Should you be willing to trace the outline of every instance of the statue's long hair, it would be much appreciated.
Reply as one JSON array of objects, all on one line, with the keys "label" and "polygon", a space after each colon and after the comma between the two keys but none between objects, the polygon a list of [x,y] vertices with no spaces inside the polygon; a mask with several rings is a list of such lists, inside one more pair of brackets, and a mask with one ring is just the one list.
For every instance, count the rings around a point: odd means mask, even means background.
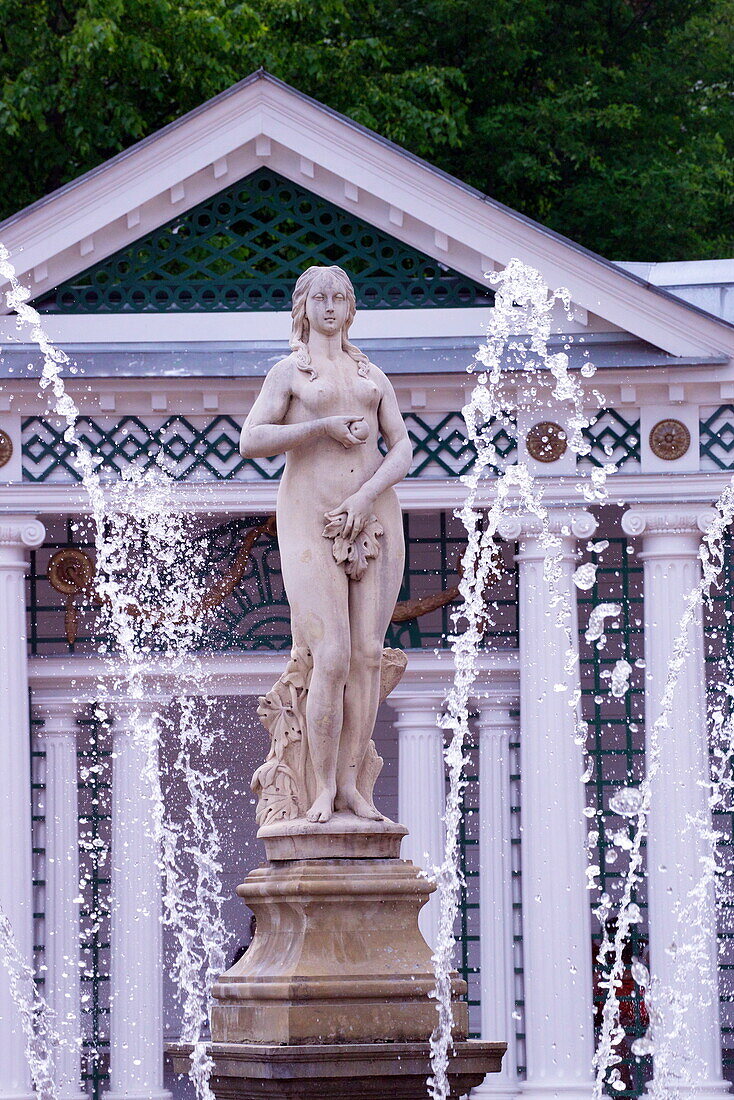
[{"label": "statue's long hair", "polygon": [[303,272],[296,282],[292,297],[292,324],[290,342],[290,347],[296,354],[296,362],[298,369],[309,375],[311,380],[316,378],[308,348],[310,326],[306,314],[306,299],[315,279],[324,272],[329,272],[345,295],[348,307],[346,320],[341,333],[341,348],[357,363],[357,373],[365,378],[369,372],[370,362],[367,356],[348,340],[348,333],[356,313],[356,299],[354,289],[350,279],[346,272],[338,266],[311,266]]}]

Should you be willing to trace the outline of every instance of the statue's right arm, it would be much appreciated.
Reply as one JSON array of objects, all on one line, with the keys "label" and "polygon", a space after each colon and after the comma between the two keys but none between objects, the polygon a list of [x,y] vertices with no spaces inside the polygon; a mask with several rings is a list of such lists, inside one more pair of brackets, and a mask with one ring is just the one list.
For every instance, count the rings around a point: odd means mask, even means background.
[{"label": "statue's right arm", "polygon": [[263,386],[244,423],[240,437],[239,450],[242,457],[248,459],[274,456],[328,435],[339,442],[346,448],[356,445],[361,445],[364,441],[353,436],[349,426],[362,417],[331,416],[314,420],[289,424],[283,423],[291,400],[291,387],[290,382],[292,366],[286,359],[272,367],[266,376]]}]

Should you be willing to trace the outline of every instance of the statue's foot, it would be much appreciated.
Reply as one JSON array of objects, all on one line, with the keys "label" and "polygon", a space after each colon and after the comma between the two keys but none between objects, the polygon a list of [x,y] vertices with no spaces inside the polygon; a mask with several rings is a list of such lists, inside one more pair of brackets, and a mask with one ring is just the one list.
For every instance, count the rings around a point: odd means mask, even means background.
[{"label": "statue's foot", "polygon": [[332,795],[327,791],[323,791],[315,800],[306,815],[307,820],[311,822],[319,822],[324,823],[330,820],[334,811],[334,801]]},{"label": "statue's foot", "polygon": [[340,810],[349,810],[354,813],[358,817],[376,821],[384,820],[384,816],[377,811],[375,807],[362,796],[358,791],[338,792],[335,807]]}]

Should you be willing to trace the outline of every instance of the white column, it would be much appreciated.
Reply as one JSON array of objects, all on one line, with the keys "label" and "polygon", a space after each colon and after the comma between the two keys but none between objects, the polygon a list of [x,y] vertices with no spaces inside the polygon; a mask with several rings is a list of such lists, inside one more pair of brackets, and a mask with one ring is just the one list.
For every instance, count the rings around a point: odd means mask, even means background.
[{"label": "white column", "polygon": [[[445,777],[443,751],[443,730],[436,725],[444,692],[425,686],[418,691],[402,692],[398,686],[388,700],[394,710],[399,744],[398,781],[398,820],[408,828],[409,833],[402,843],[402,856],[427,871],[443,862],[444,850]],[[434,893],[421,911],[419,925],[426,941],[432,948],[436,947],[439,915],[436,895]]]},{"label": "white column", "polygon": [[151,787],[146,772],[148,758],[145,741],[135,726],[136,712],[142,721],[150,719],[161,706],[158,702],[117,699],[104,705],[113,713],[112,833],[112,879],[110,1074],[109,1100],[167,1100],[170,1095],[163,1087],[163,1043],[161,925],[162,895],[157,842],[154,838]]},{"label": "white column", "polygon": [[[538,523],[531,517],[504,523],[502,536],[520,538],[519,565],[522,880],[527,1078],[521,1089],[526,1097],[590,1097],[593,1039],[590,908],[586,882],[586,836],[583,748],[575,743],[576,706],[569,705],[580,693],[576,592],[572,577],[576,566],[576,537],[590,537],[597,524],[589,513],[557,510],[550,512],[550,529],[560,538],[561,550],[555,593],[544,577],[544,561],[548,552],[542,545]],[[571,673],[566,672],[570,650],[577,657]],[[559,626],[559,617],[564,603],[568,614]],[[553,604],[561,595],[563,604]]]},{"label": "white column", "polygon": [[45,936],[44,959],[46,968],[45,997],[56,1016],[55,1027],[64,1044],[55,1051],[55,1080],[60,1100],[77,1100],[85,1095],[81,1086],[79,930],[79,905],[75,901],[79,892],[77,741],[75,705],[70,699],[33,693],[34,709],[45,725],[38,735],[40,748],[45,752]]},{"label": "white column", "polygon": [[[28,549],[39,547],[46,533],[40,522],[30,517],[2,515],[0,519],[0,714],[2,718],[2,763],[0,777],[0,906],[9,921],[22,957],[32,967],[32,865],[30,752],[25,580]],[[25,1053],[25,1043],[18,1011],[12,1000],[5,962],[1,960],[0,969],[0,1100],[32,1100],[33,1094]]]},{"label": "white column", "polygon": [[486,698],[477,700],[479,753],[479,798],[480,832],[479,840],[481,1033],[484,1040],[508,1042],[500,1074],[488,1074],[483,1083],[472,1091],[473,1097],[492,1097],[496,1100],[513,1100],[518,1090],[514,1010],[515,992],[512,891],[510,757],[510,735],[516,724],[510,717],[509,709],[517,701],[504,692],[488,690]]},{"label": "white column", "polygon": [[[647,846],[648,907],[651,973],[660,988],[654,1004],[663,1016],[657,1028],[663,1035],[677,1027],[674,1058],[680,1058],[685,1081],[689,1074],[693,1081],[684,1091],[698,1099],[719,1096],[729,1088],[722,1076],[717,970],[716,914],[713,885],[696,900],[696,921],[679,920],[677,908],[690,904],[689,894],[701,881],[707,846],[691,819],[711,825],[705,785],[710,777],[706,725],[706,689],[702,616],[698,613],[686,639],[687,657],[680,672],[669,715],[659,737],[659,767],[651,782],[651,805]],[[636,507],[623,515],[622,526],[627,535],[642,536],[644,576],[645,713],[648,767],[651,756],[651,731],[658,717],[686,599],[702,578],[698,556],[701,533],[710,521],[711,511],[702,507],[668,504]],[[668,1001],[690,1002],[679,1016]],[[685,966],[689,951],[696,952],[693,970]]]}]

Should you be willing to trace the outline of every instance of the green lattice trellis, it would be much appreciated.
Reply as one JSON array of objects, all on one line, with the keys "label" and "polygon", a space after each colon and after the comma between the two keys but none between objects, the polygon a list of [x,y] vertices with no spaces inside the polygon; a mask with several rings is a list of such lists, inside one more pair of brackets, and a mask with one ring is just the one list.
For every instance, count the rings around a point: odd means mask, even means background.
[{"label": "green lattice trellis", "polygon": [[[238,649],[280,651],[289,649],[291,645],[290,613],[284,590],[277,541],[262,537],[253,547],[245,576],[231,596],[214,612],[203,640],[205,648],[215,651]],[[207,557],[216,573],[233,560],[244,533],[248,528],[263,522],[262,516],[232,520],[210,531],[206,536]]]},{"label": "green lattice trellis", "polygon": [[[448,476],[460,476],[470,471],[476,457],[476,450],[473,443],[467,438],[467,428],[463,417],[460,413],[452,412],[443,417],[437,424],[431,425],[426,418],[413,413],[403,414],[413,450],[413,464],[408,477],[419,477],[431,469],[439,468]],[[503,464],[510,462],[517,451],[517,438],[500,425],[492,438],[498,456]],[[497,423],[493,418],[489,425]]]},{"label": "green lattice trellis", "polygon": [[[734,810],[719,807],[714,814],[714,824],[720,834],[719,851],[725,871],[718,890],[718,922],[721,1017],[724,1063],[729,1078],[734,1069],[734,888],[731,884],[731,875],[734,862]],[[707,680],[711,704],[723,704],[725,709],[731,706],[731,700],[726,699],[726,689],[731,680],[734,663],[734,539],[730,531],[724,539],[724,562],[720,580],[705,611],[705,633]],[[734,413],[734,408],[726,405],[722,410]]]},{"label": "green lattice trellis", "polygon": [[[522,895],[522,869],[521,854],[522,850],[521,803],[520,741],[511,739],[509,745],[510,767],[511,851],[512,855],[513,905],[512,919],[513,923],[514,974],[517,991],[515,999],[515,1035],[517,1047],[517,1071],[519,1079],[525,1079],[527,1072],[525,1021],[524,970],[522,951],[522,937],[523,918]],[[519,721],[519,711],[513,715]]]},{"label": "green lattice trellis", "polygon": [[[42,992],[45,981],[43,963],[44,954],[45,890],[45,847],[40,841],[41,832],[45,824],[45,810],[43,806],[45,791],[45,752],[38,744],[35,735],[42,726],[42,722],[30,713],[29,717],[31,734],[30,768],[31,784],[32,869],[33,909],[33,958],[35,979]],[[29,691],[29,712],[32,698]]]},{"label": "green lattice trellis", "polygon": [[[118,475],[127,467],[134,464],[146,469],[154,465],[160,454],[168,471],[175,480],[228,479],[248,470],[253,478],[275,479],[283,472],[284,459],[281,455],[273,459],[246,460],[239,457],[238,442],[241,427],[232,417],[222,415],[198,427],[184,416],[173,416],[152,426],[135,415],[108,421],[82,416],[77,421],[78,438],[100,461],[98,469],[102,475]],[[65,427],[46,418],[30,417],[23,421],[23,475],[25,480],[36,482],[51,480],[82,480],[74,461],[75,445],[65,438]]]},{"label": "green lattice trellis", "polygon": [[[594,857],[600,869],[598,881],[601,890],[618,900],[626,862],[611,835],[628,827],[628,821],[609,810],[609,798],[619,787],[639,784],[644,770],[644,684],[643,680],[642,567],[632,556],[632,544],[625,539],[609,539],[605,550],[590,555],[597,566],[596,582],[591,590],[579,593],[580,661],[582,684],[582,713],[589,726],[587,749],[593,761],[593,776],[588,788],[590,804],[596,812],[590,827],[598,832]],[[620,1091],[608,1090],[611,1096],[640,1097],[650,1076],[649,1058],[638,1059],[631,1055],[630,1043],[646,1031],[638,989],[633,993],[622,993],[619,997],[625,1021],[626,1038],[620,1048],[622,1077],[627,1087]],[[606,620],[604,648],[585,642],[584,635],[591,608],[605,602],[615,602],[622,608],[618,619]],[[622,698],[616,699],[610,693],[609,673],[618,659],[625,659],[633,668],[630,688]],[[633,925],[628,955],[644,958],[646,954],[645,922]],[[594,1000],[598,1024],[604,997],[597,976]],[[633,898],[646,918],[646,900],[643,887],[637,887]],[[593,936],[595,957],[601,937],[598,931]],[[596,891],[592,897],[592,908],[598,903]]]},{"label": "green lattice trellis", "polygon": [[619,469],[626,464],[638,465],[640,460],[640,418],[628,421],[618,410],[607,408],[598,411],[590,425],[583,430],[583,436],[591,446],[589,454],[578,458],[579,465],[587,464],[599,467],[612,463]]},{"label": "green lattice trellis", "polygon": [[458,948],[457,970],[468,985],[467,1000],[469,1008],[469,1038],[481,1038],[479,1011],[481,1003],[480,987],[481,973],[480,957],[479,856],[479,748],[475,740],[464,746],[465,753],[471,762],[465,766],[459,829],[459,859],[461,879],[460,903],[455,938]]},{"label": "green lattice trellis", "polygon": [[82,1078],[91,1092],[92,1100],[98,1100],[109,1080],[110,951],[109,906],[110,885],[108,853],[111,840],[111,748],[109,732],[96,717],[78,718],[80,746],[77,753],[80,775],[79,785],[80,876],[84,884],[80,921],[81,927],[80,952],[81,966],[80,975],[82,1038]]},{"label": "green lattice trellis", "polygon": [[[283,455],[267,459],[242,459],[238,448],[241,425],[230,416],[222,415],[200,423],[179,415],[152,423],[133,415],[118,419],[79,417],[76,430],[82,443],[100,460],[98,470],[102,476],[115,477],[132,464],[147,469],[161,459],[174,480],[275,480],[282,474],[285,462]],[[467,440],[465,423],[460,413],[452,412],[444,415],[405,413],[404,418],[414,451],[413,464],[408,477],[462,476],[471,469],[476,453],[473,444]],[[65,436],[65,425],[48,418],[28,417],[22,423],[23,478],[32,482],[80,480],[80,474],[74,461],[75,447]],[[516,438],[501,424],[496,430],[493,439],[501,463],[512,461],[517,449]]]},{"label": "green lattice trellis", "polygon": [[734,469],[734,405],[726,404],[717,408],[707,416],[702,418],[700,422],[700,453],[703,465],[707,465],[706,460],[715,468],[726,470]]},{"label": "green lattice trellis", "polygon": [[360,308],[414,308],[487,305],[494,301],[491,290],[264,167],[58,287],[34,303],[41,313],[62,313],[289,310],[292,286],[302,271],[312,264],[340,265],[351,275]]},{"label": "green lattice trellis", "polygon": [[[277,542],[264,536],[256,541],[245,575],[232,594],[213,613],[202,644],[211,652],[260,650],[283,651],[291,646],[289,612],[283,587]],[[49,560],[57,549],[74,545],[94,556],[91,534],[69,519],[48,537],[43,547],[31,553],[28,642],[30,655],[75,652],[82,654],[95,651],[100,639],[95,636],[95,611],[84,603],[79,603],[79,627],[76,642],[69,646],[64,633],[65,598],[51,587],[47,577]],[[409,600],[434,594],[457,584],[457,567],[466,542],[461,521],[445,512],[404,516],[407,553],[400,600]],[[517,647],[517,572],[509,545],[503,547],[504,567],[501,577],[492,588],[493,619],[492,636],[494,645]],[[447,605],[419,618],[390,625],[385,644],[405,649],[446,647],[451,629],[452,605]],[[262,522],[262,515],[230,520],[204,533],[212,579],[225,574],[247,529]]]}]

